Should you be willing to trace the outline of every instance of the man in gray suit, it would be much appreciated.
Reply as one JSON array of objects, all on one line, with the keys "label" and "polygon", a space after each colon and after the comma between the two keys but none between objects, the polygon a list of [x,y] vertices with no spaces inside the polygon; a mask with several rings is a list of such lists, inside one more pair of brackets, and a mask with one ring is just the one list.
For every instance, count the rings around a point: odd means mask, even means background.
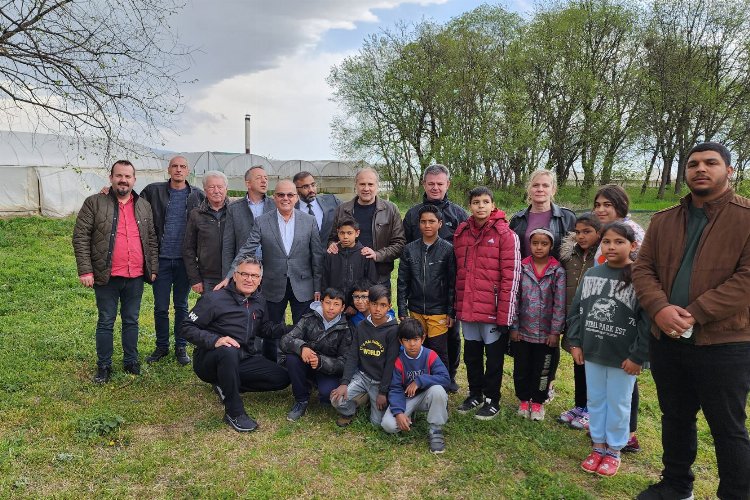
[{"label": "man in gray suit", "polygon": [[[276,185],[274,196],[276,210],[262,215],[256,219],[246,242],[239,251],[231,266],[226,279],[216,287],[221,288],[227,284],[237,264],[244,255],[254,256],[259,247],[262,251],[264,272],[266,278],[261,291],[266,299],[270,321],[279,323],[284,322],[284,315],[288,302],[291,307],[293,323],[297,323],[302,315],[307,312],[312,301],[319,300],[323,257],[324,250],[320,242],[319,231],[315,218],[294,208],[297,198],[295,186],[290,179],[281,179]],[[263,339],[263,355],[268,359],[276,361],[277,341],[270,339]]]},{"label": "man in gray suit", "polygon": [[336,208],[342,203],[336,196],[329,194],[316,194],[319,188],[312,174],[306,171],[301,171],[295,175],[292,179],[296,187],[299,200],[294,207],[315,217],[319,228],[319,232],[322,245],[325,245],[332,230]]},{"label": "man in gray suit", "polygon": [[227,275],[232,262],[242,246],[246,242],[255,219],[264,213],[274,211],[276,207],[272,198],[266,196],[268,188],[268,176],[263,167],[256,165],[247,170],[244,177],[247,188],[247,195],[240,199],[236,200],[228,205],[222,245],[222,275]]}]

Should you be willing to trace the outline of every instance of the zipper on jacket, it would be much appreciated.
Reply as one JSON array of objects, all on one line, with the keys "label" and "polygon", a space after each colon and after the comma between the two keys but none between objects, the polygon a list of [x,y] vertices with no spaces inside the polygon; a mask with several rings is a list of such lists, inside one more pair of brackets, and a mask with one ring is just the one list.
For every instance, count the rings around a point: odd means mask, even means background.
[{"label": "zipper on jacket", "polygon": [[497,285],[493,285],[494,292],[495,306],[495,310],[497,310],[499,302]]},{"label": "zipper on jacket", "polygon": [[[426,291],[425,286],[427,279],[427,254],[429,251],[429,246],[425,252],[424,251],[423,262],[422,290],[423,298],[423,314],[427,314],[426,301]],[[421,243],[424,245],[424,242]]]}]

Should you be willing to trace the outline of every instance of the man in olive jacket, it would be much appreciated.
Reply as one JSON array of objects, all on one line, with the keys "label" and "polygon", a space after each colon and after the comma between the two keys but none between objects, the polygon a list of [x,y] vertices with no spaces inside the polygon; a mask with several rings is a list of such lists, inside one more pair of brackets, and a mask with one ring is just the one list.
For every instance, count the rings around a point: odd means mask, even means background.
[{"label": "man in olive jacket", "polygon": [[110,379],[113,348],[113,329],[119,303],[122,322],[123,365],[125,371],[136,375],[140,374],[137,345],[139,309],[145,280],[153,282],[158,274],[158,247],[150,203],[132,192],[136,180],[134,167],[128,160],[119,160],[112,166],[110,177],[111,188],[108,194],[95,194],[86,199],[78,214],[73,234],[73,244],[79,279],[83,285],[94,289],[98,311],[98,320],[96,329],[97,373],[93,382],[104,383]]},{"label": "man in olive jacket", "polygon": [[750,384],[750,200],[736,195],[730,187],[731,157],[727,148],[715,142],[705,142],[694,147],[688,156],[685,176],[690,192],[679,204],[654,214],[633,268],[633,282],[639,302],[653,319],[650,346],[651,365],[662,415],[663,479],[640,494],[639,499],[662,498],[692,498],[694,476],[691,467],[697,455],[696,415],[701,408],[713,436],[720,481],[718,491],[718,498],[750,498],[750,450],[745,411]]}]

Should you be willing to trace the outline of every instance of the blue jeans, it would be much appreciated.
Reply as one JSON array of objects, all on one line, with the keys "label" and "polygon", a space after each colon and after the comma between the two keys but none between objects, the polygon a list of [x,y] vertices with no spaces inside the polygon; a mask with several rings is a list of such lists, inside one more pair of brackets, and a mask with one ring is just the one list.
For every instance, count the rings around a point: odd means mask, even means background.
[{"label": "blue jeans", "polygon": [[138,324],[140,307],[144,284],[142,277],[135,278],[111,277],[108,283],[104,285],[94,285],[94,289],[98,313],[98,318],[95,335],[96,339],[97,362],[98,366],[111,366],[113,350],[113,330],[119,304],[122,323],[122,332],[123,364],[126,365],[138,362]]},{"label": "blue jeans", "polygon": [[157,278],[153,284],[154,306],[154,318],[156,334],[156,348],[169,349],[169,320],[170,292],[173,296],[174,312],[174,327],[175,347],[186,347],[186,340],[181,337],[181,326],[188,314],[188,297],[190,286],[183,259],[173,259],[159,257],[159,270]]},{"label": "blue jeans", "polygon": [[317,370],[312,369],[308,364],[304,363],[298,355],[290,353],[286,355],[286,366],[292,386],[292,390],[295,400],[300,402],[309,401],[310,395],[310,381],[314,380],[317,384],[320,402],[326,405],[330,403],[330,393],[339,385],[340,375],[333,375],[322,373]]}]

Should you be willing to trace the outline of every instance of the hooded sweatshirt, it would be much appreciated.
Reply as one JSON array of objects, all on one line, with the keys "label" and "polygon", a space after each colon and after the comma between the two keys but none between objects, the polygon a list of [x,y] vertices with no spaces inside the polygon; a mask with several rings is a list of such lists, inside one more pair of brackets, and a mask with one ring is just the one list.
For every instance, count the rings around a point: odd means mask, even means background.
[{"label": "hooded sweatshirt", "polygon": [[341,384],[348,385],[357,370],[362,372],[369,377],[379,382],[379,393],[384,395],[388,392],[395,361],[399,353],[400,346],[397,336],[398,325],[394,316],[389,314],[387,319],[383,324],[376,326],[372,323],[370,315],[359,323],[353,337],[353,341],[345,363]]}]

